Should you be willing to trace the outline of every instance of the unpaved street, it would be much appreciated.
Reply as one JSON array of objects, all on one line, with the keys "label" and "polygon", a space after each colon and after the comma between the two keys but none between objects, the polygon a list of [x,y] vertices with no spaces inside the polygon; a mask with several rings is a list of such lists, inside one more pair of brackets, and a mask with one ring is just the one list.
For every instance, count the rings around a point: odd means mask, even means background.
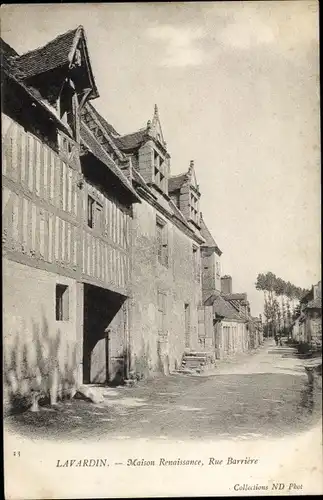
[{"label": "unpaved street", "polygon": [[104,402],[97,404],[76,400],[60,403],[57,409],[43,408],[37,413],[27,413],[8,417],[6,421],[7,426],[13,426],[24,434],[33,434],[33,438],[44,437],[53,438],[64,435],[68,439],[79,439],[91,437],[123,439],[144,437],[186,439],[195,438],[206,439],[221,438],[244,439],[276,436],[308,429],[319,420],[321,412],[321,397],[320,390],[312,390],[308,384],[303,362],[290,354],[289,349],[277,348],[269,341],[257,353],[227,362],[218,363],[214,370],[206,375],[173,375],[139,383],[133,388],[124,387],[99,389],[104,393]]}]

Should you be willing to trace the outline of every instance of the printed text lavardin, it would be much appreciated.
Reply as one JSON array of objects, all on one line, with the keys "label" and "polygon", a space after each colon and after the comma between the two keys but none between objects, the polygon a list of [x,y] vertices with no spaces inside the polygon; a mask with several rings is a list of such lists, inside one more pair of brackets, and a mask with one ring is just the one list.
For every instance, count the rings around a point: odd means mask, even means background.
[{"label": "printed text lavardin", "polygon": [[[184,459],[180,458],[172,459],[168,459],[161,457],[157,460],[147,460],[143,458],[129,458],[124,462],[119,462],[118,465],[135,466],[204,466],[204,464],[210,466],[242,465],[254,465],[258,464],[258,459],[249,457],[242,458],[230,457],[230,456],[225,459],[210,457],[206,460],[196,459]],[[109,467],[108,459],[96,458],[88,458],[86,459],[66,459],[64,460],[58,459],[55,467]]]},{"label": "printed text lavardin", "polygon": [[61,462],[59,458],[57,461],[56,467],[107,467],[109,466],[108,461],[107,459],[96,459],[93,458],[89,459],[82,459],[78,460],[74,459],[68,459]]}]

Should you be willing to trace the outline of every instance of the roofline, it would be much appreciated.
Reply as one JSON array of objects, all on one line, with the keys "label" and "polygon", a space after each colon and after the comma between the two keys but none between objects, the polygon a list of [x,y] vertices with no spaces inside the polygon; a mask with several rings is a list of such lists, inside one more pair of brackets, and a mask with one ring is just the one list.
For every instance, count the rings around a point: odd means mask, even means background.
[{"label": "roofline", "polygon": [[223,253],[219,248],[218,246],[212,245],[203,244],[202,246],[201,244],[202,248],[207,248],[212,249],[216,252],[218,256],[221,256]]},{"label": "roofline", "polygon": [[[113,176],[117,178],[122,186],[139,202],[141,202],[140,198],[132,186],[130,182],[122,171],[115,163],[112,159],[109,158],[111,162],[113,162],[115,167],[120,173],[124,179],[118,177],[115,173],[111,168],[108,163],[102,161],[102,159],[98,158],[87,143],[82,137],[81,140],[86,147],[87,151],[99,161],[105,165],[113,175]],[[97,140],[85,123],[83,121],[82,126],[86,128],[87,132],[91,135],[93,139],[98,145],[102,150],[105,155],[109,156],[105,150]]]},{"label": "roofline", "polygon": [[[74,48],[73,53],[75,52],[76,48],[81,36],[83,36],[85,44],[86,60],[86,64],[90,78],[91,83],[93,87],[89,97],[89,99],[94,99],[100,97],[95,81],[95,79],[90,62],[90,58],[87,39],[84,27],[81,24],[77,29],[76,34],[75,32],[74,43],[73,41]],[[71,66],[72,60],[71,58],[70,60],[70,56],[72,56],[72,48],[69,54],[69,56],[70,64]]]}]

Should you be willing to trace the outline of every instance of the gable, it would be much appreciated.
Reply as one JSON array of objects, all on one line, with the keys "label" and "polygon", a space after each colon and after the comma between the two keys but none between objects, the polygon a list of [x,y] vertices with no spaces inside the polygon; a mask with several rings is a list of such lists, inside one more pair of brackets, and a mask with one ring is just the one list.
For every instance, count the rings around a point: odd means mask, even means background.
[{"label": "gable", "polygon": [[194,160],[191,160],[188,172],[188,176],[190,184],[191,187],[199,194],[200,194],[199,189],[199,185],[198,185],[195,171],[194,164]]},{"label": "gable", "polygon": [[19,79],[33,83],[31,84],[37,87],[37,81],[43,87],[49,72],[60,72],[62,79],[69,69],[82,68],[82,71],[78,71],[78,77],[81,78],[84,88],[88,87],[91,91],[88,98],[93,98],[98,97],[98,92],[95,84],[88,53],[85,35],[83,27],[79,26],[77,29],[71,30],[55,38],[42,47],[30,51],[20,56],[11,57],[11,61],[16,75]]},{"label": "gable", "polygon": [[166,143],[165,142],[159,117],[159,115],[157,105],[155,105],[154,112],[153,120],[152,121],[149,125],[149,135],[152,137],[164,147]]},{"label": "gable", "polygon": [[86,39],[85,34],[83,28],[80,27],[77,31],[76,35],[68,56],[69,62],[69,68],[77,73],[77,77],[80,79],[81,87],[90,91],[87,98],[91,99],[95,98],[99,96],[96,86],[90,62]]}]

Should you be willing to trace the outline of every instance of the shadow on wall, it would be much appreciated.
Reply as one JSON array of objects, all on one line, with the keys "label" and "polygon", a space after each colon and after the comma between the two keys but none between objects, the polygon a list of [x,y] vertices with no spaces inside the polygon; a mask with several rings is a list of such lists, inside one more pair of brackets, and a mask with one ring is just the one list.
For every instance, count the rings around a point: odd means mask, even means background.
[{"label": "shadow on wall", "polygon": [[145,343],[144,339],[142,339],[141,346],[140,350],[134,355],[133,362],[133,368],[130,372],[130,377],[137,380],[141,380],[147,378],[152,371],[153,368],[149,342]]},{"label": "shadow on wall", "polygon": [[4,359],[4,374],[5,398],[11,412],[19,412],[29,408],[33,411],[38,411],[38,404],[54,404],[60,399],[67,397],[73,397],[76,391],[77,379],[77,346],[65,341],[63,345],[61,329],[57,329],[56,333],[50,331],[47,319],[43,314],[41,324],[32,321],[32,340],[24,324],[20,330],[15,330],[13,343],[9,346],[5,346]]},{"label": "shadow on wall", "polygon": [[142,340],[140,350],[134,355],[133,360],[133,364],[132,369],[130,372],[130,378],[133,379],[140,380],[145,379],[154,374],[160,374],[169,375],[169,359],[168,352],[164,349],[157,343],[157,362],[155,365],[154,363],[150,345],[148,340],[146,344],[143,338]]}]

